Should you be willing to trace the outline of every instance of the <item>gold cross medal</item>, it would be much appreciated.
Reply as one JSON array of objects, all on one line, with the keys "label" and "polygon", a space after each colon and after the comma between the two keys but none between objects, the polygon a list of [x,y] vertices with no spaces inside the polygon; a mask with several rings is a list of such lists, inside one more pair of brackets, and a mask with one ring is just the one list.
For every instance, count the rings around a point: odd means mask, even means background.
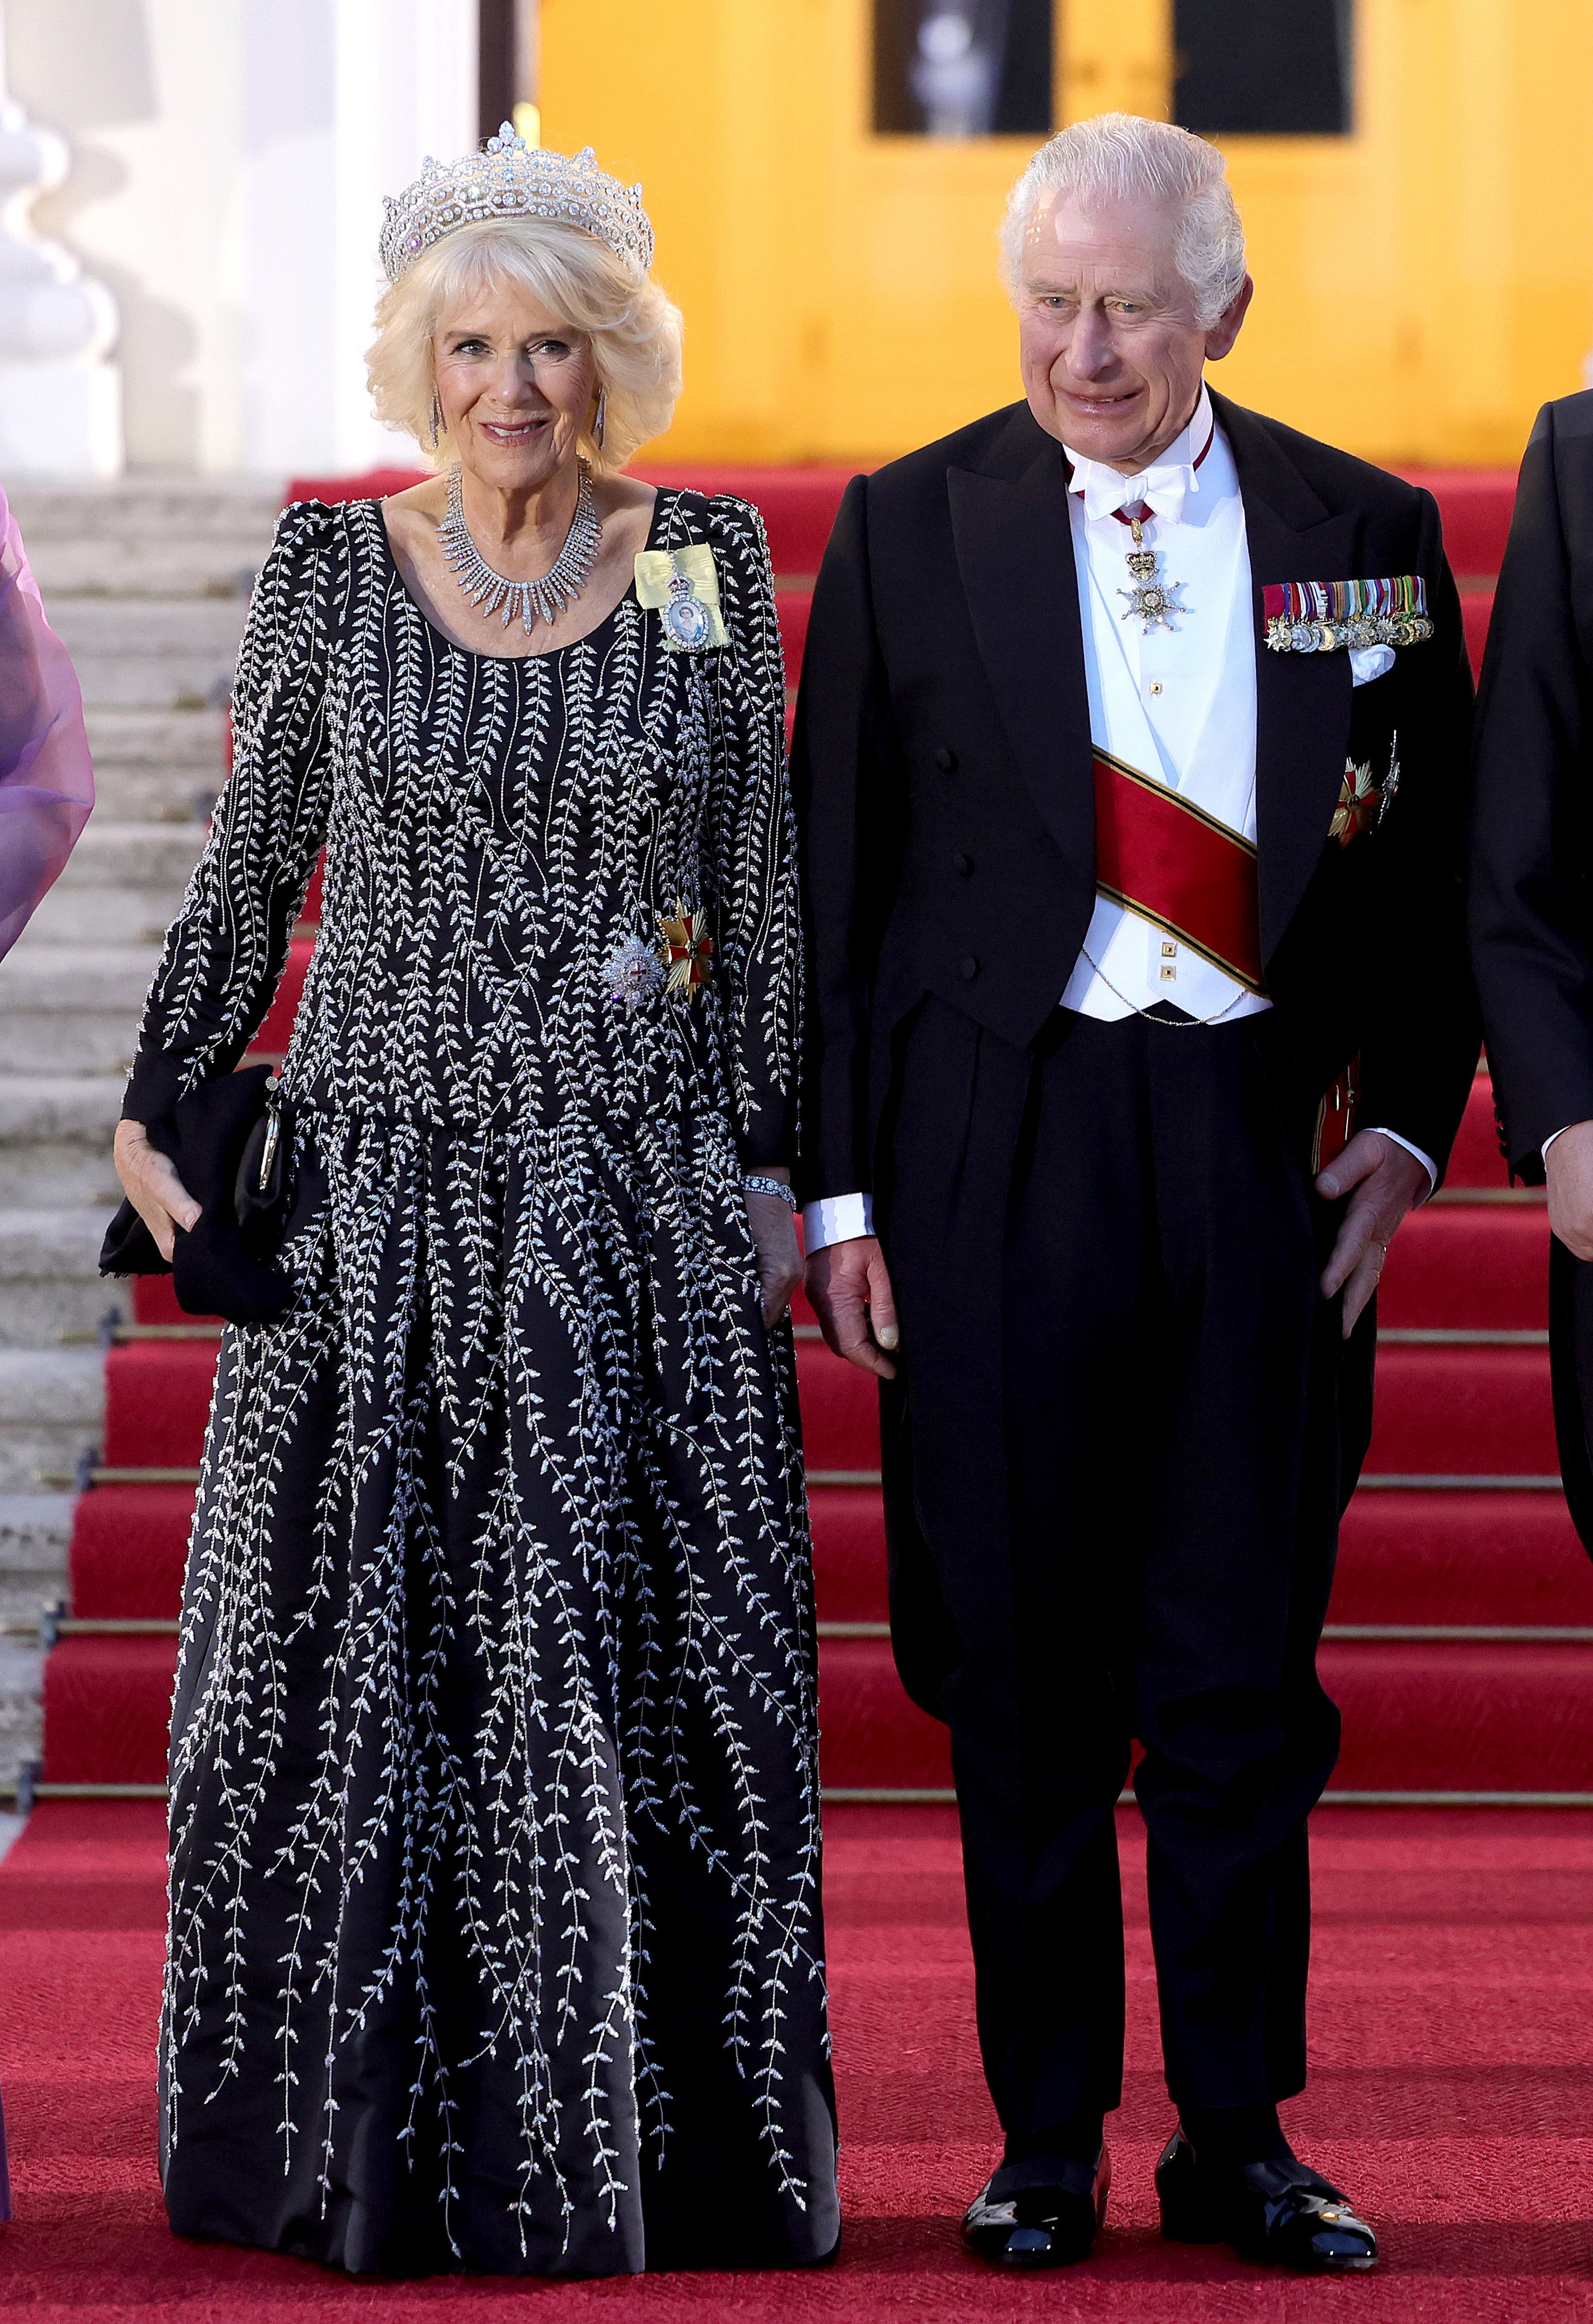
[{"label": "gold cross medal", "polygon": [[688,1003],[695,1000],[707,983],[712,973],[713,941],[700,909],[695,911],[677,900],[673,913],[658,915],[660,943],[658,959],[666,973],[665,992],[682,995]]},{"label": "gold cross medal", "polygon": [[1142,633],[1148,635],[1158,627],[1174,628],[1171,616],[1189,612],[1180,600],[1183,584],[1165,580],[1161,574],[1161,553],[1144,547],[1142,520],[1137,516],[1129,519],[1134,544],[1125,559],[1136,586],[1128,590],[1120,589],[1116,593],[1130,600],[1123,621],[1137,616],[1142,622]]}]

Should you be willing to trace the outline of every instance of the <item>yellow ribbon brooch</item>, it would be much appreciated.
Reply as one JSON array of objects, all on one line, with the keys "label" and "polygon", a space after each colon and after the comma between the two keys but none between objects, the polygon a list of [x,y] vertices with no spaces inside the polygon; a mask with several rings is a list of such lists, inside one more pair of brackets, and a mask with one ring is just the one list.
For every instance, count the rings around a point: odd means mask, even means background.
[{"label": "yellow ribbon brooch", "polygon": [[712,549],[705,544],[693,543],[674,550],[643,550],[635,558],[635,586],[641,607],[659,612],[668,651],[694,652],[724,646],[728,641],[721,613],[716,571]]}]

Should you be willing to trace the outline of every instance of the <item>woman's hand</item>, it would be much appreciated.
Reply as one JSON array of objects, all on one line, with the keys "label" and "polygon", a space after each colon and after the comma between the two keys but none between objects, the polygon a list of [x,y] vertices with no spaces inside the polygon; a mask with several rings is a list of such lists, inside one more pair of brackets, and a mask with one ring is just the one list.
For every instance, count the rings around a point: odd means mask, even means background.
[{"label": "woman's hand", "polygon": [[117,1126],[114,1147],[115,1167],[125,1194],[150,1231],[161,1257],[170,1262],[173,1257],[175,1227],[191,1231],[201,1217],[201,1205],[189,1194],[170,1160],[151,1143],[143,1124],[124,1118]]},{"label": "woman's hand", "polygon": [[[771,1328],[786,1310],[803,1280],[803,1259],[796,1235],[794,1213],[780,1197],[750,1191],[744,1195],[751,1235],[755,1245],[761,1296],[762,1314],[766,1328]],[[773,1168],[762,1174],[788,1184],[788,1172]]]}]

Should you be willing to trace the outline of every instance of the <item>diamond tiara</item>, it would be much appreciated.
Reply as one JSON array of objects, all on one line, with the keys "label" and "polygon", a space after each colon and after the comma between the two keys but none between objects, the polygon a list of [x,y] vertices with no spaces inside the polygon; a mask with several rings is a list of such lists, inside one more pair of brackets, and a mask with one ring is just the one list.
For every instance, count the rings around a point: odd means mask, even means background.
[{"label": "diamond tiara", "polygon": [[640,203],[641,185],[627,188],[598,168],[593,148],[585,148],[573,158],[527,144],[507,122],[483,149],[446,164],[427,156],[419,176],[400,195],[387,198],[379,252],[390,283],[396,281],[424,251],[465,225],[502,218],[535,216],[581,227],[603,242],[623,262],[645,274],[651,266],[655,245],[653,230]]}]

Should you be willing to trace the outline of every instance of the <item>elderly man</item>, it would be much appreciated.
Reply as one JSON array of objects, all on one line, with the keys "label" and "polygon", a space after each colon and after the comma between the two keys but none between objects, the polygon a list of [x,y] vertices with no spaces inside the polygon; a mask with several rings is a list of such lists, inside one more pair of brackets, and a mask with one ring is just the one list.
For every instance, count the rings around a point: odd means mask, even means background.
[{"label": "elderly man", "polygon": [[975,2248],[1010,2266],[1081,2257],[1105,2210],[1104,2116],[1119,2103],[1125,1982],[1114,1811],[1136,1738],[1167,2082],[1179,2122],[1156,2171],[1165,2233],[1308,2268],[1371,2266],[1373,2233],[1288,2147],[1275,2105],[1303,2087],[1309,1913],[1306,1821],[1335,1763],[1340,1723],[1314,1674],[1341,1509],[1367,1443],[1377,1275],[1395,1228],[1441,1176],[1475,1064],[1459,884],[1470,691],[1458,603],[1427,493],[1207,392],[1202,365],[1233,346],[1251,297],[1239,224],[1216,151],[1175,128],[1118,115],[1073,126],[1045,146],[1015,189],[1006,235],[1027,400],[850,485],[815,591],[796,746],[815,1009],[805,1164],[810,1293],[832,1348],[880,1377],[895,1652],[908,1692],[952,1729],[983,2054],[1007,2152],[966,2221]]}]

